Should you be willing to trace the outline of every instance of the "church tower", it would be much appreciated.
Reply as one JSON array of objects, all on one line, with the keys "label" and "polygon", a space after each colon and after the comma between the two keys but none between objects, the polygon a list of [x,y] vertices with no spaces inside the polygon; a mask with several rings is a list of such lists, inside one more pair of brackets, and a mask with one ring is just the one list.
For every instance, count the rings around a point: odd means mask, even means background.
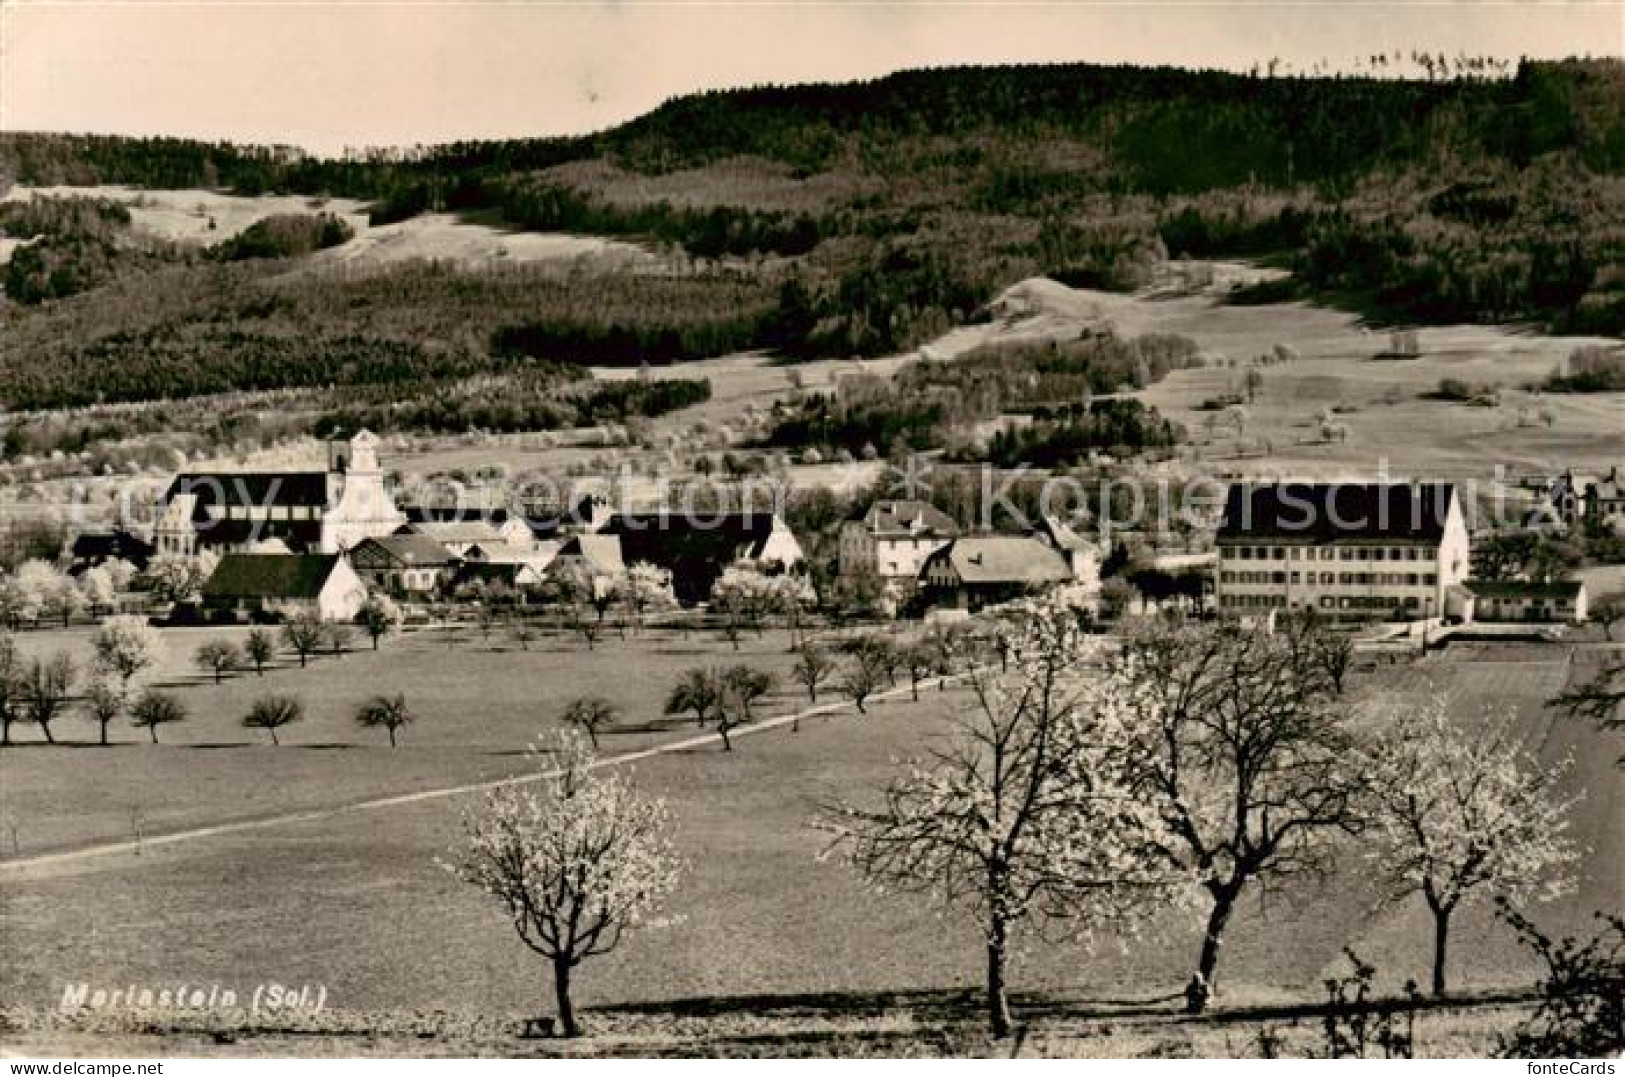
[{"label": "church tower", "polygon": [[349,438],[337,435],[328,440],[328,507],[323,517],[322,550],[329,553],[346,551],[368,537],[381,537],[391,534],[406,522],[405,516],[395,504],[386,486],[377,454],[378,438],[366,429]]}]

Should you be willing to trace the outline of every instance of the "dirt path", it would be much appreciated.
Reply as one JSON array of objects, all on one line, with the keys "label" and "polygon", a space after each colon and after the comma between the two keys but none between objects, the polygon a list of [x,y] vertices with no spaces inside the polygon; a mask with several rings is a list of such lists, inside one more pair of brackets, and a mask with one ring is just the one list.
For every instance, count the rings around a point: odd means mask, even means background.
[{"label": "dirt path", "polygon": [[[137,853],[152,848],[331,818],[354,813],[461,796],[545,780],[561,773],[555,769],[513,777],[423,790],[332,806],[180,830],[129,840],[91,844],[75,849],[0,861],[0,878],[24,876],[35,879],[41,876],[28,874],[32,868],[67,866],[124,853]],[[720,742],[721,734],[710,732],[594,761],[592,769],[620,766],[668,753],[677,752]],[[841,700],[765,719],[730,730],[730,738],[762,732],[851,709],[852,703]],[[874,702],[911,692],[907,684],[873,695]],[[941,677],[921,682],[921,688],[937,684]]]}]

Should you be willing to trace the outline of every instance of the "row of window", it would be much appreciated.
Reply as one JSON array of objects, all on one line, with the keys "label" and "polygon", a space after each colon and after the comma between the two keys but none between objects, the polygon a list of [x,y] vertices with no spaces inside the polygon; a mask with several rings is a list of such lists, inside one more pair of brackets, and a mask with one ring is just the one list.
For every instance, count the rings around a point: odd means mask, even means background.
[{"label": "row of window", "polygon": [[1221,556],[1230,559],[1263,560],[1312,560],[1407,561],[1432,560],[1435,555],[1433,550],[1416,547],[1371,547],[1329,546],[1314,548],[1295,546],[1226,546],[1221,548]]},{"label": "row of window", "polygon": [[321,518],[322,510],[316,507],[307,505],[289,506],[247,506],[239,504],[227,504],[223,506],[212,506],[211,511],[212,519],[242,520],[257,519],[280,520],[315,520]]},{"label": "row of window", "polygon": [[[1399,597],[1391,596],[1324,596],[1319,599],[1319,606],[1324,609],[1365,609],[1370,610],[1393,609],[1416,609],[1420,607],[1420,601],[1414,596]],[[1221,597],[1221,606],[1234,609],[1258,609],[1285,608],[1288,603],[1283,595],[1225,595]]]},{"label": "row of window", "polygon": [[1302,572],[1295,570],[1289,573],[1284,571],[1230,571],[1220,572],[1221,583],[1246,584],[1285,584],[1319,586],[1341,585],[1348,586],[1435,586],[1437,577],[1435,573],[1400,573]]}]

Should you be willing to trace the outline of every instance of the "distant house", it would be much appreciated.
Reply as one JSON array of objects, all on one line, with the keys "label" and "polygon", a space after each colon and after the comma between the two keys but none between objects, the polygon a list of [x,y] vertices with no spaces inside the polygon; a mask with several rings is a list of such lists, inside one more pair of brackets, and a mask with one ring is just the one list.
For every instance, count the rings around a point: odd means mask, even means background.
[{"label": "distant house", "polygon": [[931,602],[970,610],[1039,593],[1050,588],[1074,582],[1073,571],[1066,558],[1051,545],[1033,537],[988,535],[958,538],[926,558],[918,579]]},{"label": "distant house", "polygon": [[153,535],[156,553],[192,555],[206,549],[217,553],[244,552],[267,540],[279,540],[292,550],[311,553],[344,552],[366,538],[390,534],[405,522],[385,483],[377,455],[378,439],[365,429],[352,437],[336,436],[327,441],[327,464],[324,470],[272,472],[202,472],[177,474],[166,492]]},{"label": "distant house", "polygon": [[598,534],[617,538],[624,565],[646,562],[666,569],[672,573],[673,591],[679,602],[692,606],[707,601],[713,584],[728,567],[747,562],[769,571],[788,571],[800,566],[805,557],[793,531],[774,513],[726,513],[721,515],[653,513],[613,515]]},{"label": "distant house", "polygon": [[839,538],[839,571],[846,576],[873,575],[885,580],[916,581],[926,559],[960,534],[960,529],[950,517],[930,504],[915,500],[882,500],[874,503],[862,516],[843,522]]},{"label": "distant house", "polygon": [[126,529],[115,529],[108,531],[79,533],[70,545],[68,573],[75,576],[113,560],[123,560],[139,570],[146,568],[153,553],[152,545]]},{"label": "distant house", "polygon": [[1587,592],[1583,581],[1574,580],[1546,582],[1469,580],[1463,585],[1473,597],[1470,620],[1484,622],[1583,623],[1588,617]]},{"label": "distant house", "polygon": [[1469,573],[1470,542],[1459,497],[1451,484],[1361,483],[1282,483],[1231,486],[1216,539],[1219,562],[1216,589],[1220,611],[1243,618],[1264,617],[1277,610],[1312,609],[1341,620],[1388,617],[1429,618],[1444,615],[1448,589],[1464,581]]},{"label": "distant house", "polygon": [[423,521],[407,524],[397,530],[396,534],[415,534],[436,542],[458,559],[463,558],[472,547],[506,545],[503,535],[492,523],[483,519],[467,519],[444,521]]},{"label": "distant house", "polygon": [[1078,534],[1076,530],[1053,514],[1044,514],[1033,532],[1033,537],[1052,547],[1066,560],[1074,582],[1086,588],[1098,588],[1100,581],[1100,550],[1098,545]]},{"label": "distant house", "polygon": [[[526,548],[533,546],[539,537],[539,531],[549,535],[553,531],[552,520],[539,529],[524,517],[505,508],[497,508],[487,511],[453,507],[408,506],[405,510],[407,523],[411,525],[431,525],[431,529],[418,531],[434,538],[433,525],[449,525],[474,523],[487,525],[501,541],[511,546]],[[482,529],[478,532],[482,537],[475,541],[484,541],[486,532]],[[449,530],[448,535],[460,534],[455,530]]]},{"label": "distant house", "polygon": [[1620,469],[1616,466],[1605,476],[1588,482],[1585,488],[1584,505],[1584,516],[1587,524],[1595,528],[1612,530],[1617,533],[1625,533],[1625,476],[1620,475]]},{"label": "distant house", "polygon": [[556,554],[547,566],[547,575],[577,567],[591,580],[595,597],[603,597],[609,594],[626,568],[619,536],[584,533],[566,539],[558,545]]},{"label": "distant house", "polygon": [[315,613],[324,621],[351,621],[367,598],[366,584],[343,555],[328,554],[278,555],[269,554],[225,554],[201,591],[204,609],[242,614],[289,617],[304,613]]},{"label": "distant house", "polygon": [[544,578],[542,571],[533,564],[521,561],[505,561],[491,562],[475,560],[466,560],[459,563],[451,579],[450,589],[455,592],[477,584],[488,586],[499,585],[514,591],[522,591],[540,585]]},{"label": "distant house", "polygon": [[455,566],[455,559],[446,547],[426,536],[411,532],[363,540],[349,553],[352,566],[369,585],[390,594],[404,596],[420,596],[433,593],[445,583]]}]

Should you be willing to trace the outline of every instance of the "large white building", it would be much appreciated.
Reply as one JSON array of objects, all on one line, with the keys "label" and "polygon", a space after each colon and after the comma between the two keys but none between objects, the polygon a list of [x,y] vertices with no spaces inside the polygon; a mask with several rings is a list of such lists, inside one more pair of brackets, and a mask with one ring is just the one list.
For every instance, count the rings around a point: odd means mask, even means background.
[{"label": "large white building", "polygon": [[884,580],[915,581],[928,558],[951,542],[960,532],[953,520],[930,504],[914,500],[882,500],[874,503],[862,517],[844,521],[839,538],[839,570],[845,576],[872,575]]},{"label": "large white building", "polygon": [[1245,618],[1268,616],[1272,611],[1313,609],[1331,618],[1348,619],[1440,617],[1445,613],[1447,592],[1468,578],[1471,545],[1460,499],[1452,484],[1288,483],[1231,486],[1216,541],[1219,558],[1215,597],[1222,612]]},{"label": "large white building", "polygon": [[253,552],[275,542],[300,553],[337,553],[351,549],[365,539],[390,535],[407,522],[387,488],[377,454],[378,439],[365,429],[352,437],[336,437],[328,441],[326,470],[275,472],[219,472],[178,474],[170,485],[154,531],[155,554],[194,554],[205,548],[217,552]]}]

